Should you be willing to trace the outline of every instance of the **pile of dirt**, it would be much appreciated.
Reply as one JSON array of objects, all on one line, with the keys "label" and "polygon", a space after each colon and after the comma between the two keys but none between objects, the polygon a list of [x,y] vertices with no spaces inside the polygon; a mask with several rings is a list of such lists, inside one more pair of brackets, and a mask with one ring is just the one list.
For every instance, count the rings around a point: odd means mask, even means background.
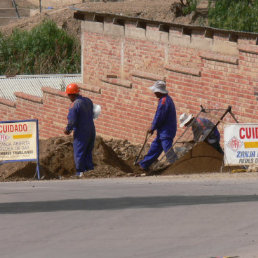
[{"label": "pile of dirt", "polygon": [[[93,154],[94,170],[86,173],[86,178],[128,177],[145,175],[139,167],[134,165],[135,158],[139,153],[142,145],[133,145],[126,140],[103,140],[99,135],[96,139]],[[67,179],[73,177],[75,173],[75,166],[73,156],[73,140],[71,136],[49,138],[45,140],[40,140],[39,146],[40,168],[41,179]],[[223,156],[211,147],[204,143],[200,143],[185,155],[180,158],[167,168],[165,162],[158,162],[158,164],[153,164],[152,168],[146,175],[165,175],[192,173],[212,172],[219,171],[222,164]],[[37,178],[35,162],[18,162],[14,163],[8,163],[0,165],[0,181],[12,181],[33,179]],[[144,156],[150,145],[146,145],[143,154]]]},{"label": "pile of dirt", "polygon": [[[133,162],[136,154],[139,150],[140,146],[134,146],[129,143],[125,144],[125,141],[115,140],[109,140],[106,144],[101,137],[96,137],[96,139],[93,154],[93,160],[95,168],[94,171],[87,172],[87,177],[103,177],[101,178],[110,177],[138,176],[143,172],[133,165]],[[40,174],[42,179],[54,179],[69,178],[75,174],[75,166],[73,156],[73,140],[71,136],[67,136],[65,137],[55,137],[44,140],[40,140],[39,145],[40,169]],[[13,163],[8,163],[0,165],[0,181],[32,179],[36,177],[36,163],[32,162],[17,162]],[[120,154],[118,154],[114,151],[111,146],[117,146],[113,148]]]},{"label": "pile of dirt", "polygon": [[223,155],[217,151],[210,145],[204,142],[200,142],[195,146],[191,149],[184,155],[177,160],[171,166],[161,173],[165,175],[174,174],[187,174],[196,173],[214,172],[218,172],[222,170],[224,172],[228,171],[228,168],[222,167],[223,163]]}]

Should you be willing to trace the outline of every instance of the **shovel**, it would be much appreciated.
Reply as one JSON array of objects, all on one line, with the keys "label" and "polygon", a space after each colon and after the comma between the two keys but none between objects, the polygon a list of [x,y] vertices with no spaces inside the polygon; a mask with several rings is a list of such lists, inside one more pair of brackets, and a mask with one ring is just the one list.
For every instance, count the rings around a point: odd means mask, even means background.
[{"label": "shovel", "polygon": [[137,165],[138,160],[146,144],[148,140],[152,134],[151,134],[147,131],[143,145],[139,152],[139,153],[136,157],[134,163],[134,165]]}]

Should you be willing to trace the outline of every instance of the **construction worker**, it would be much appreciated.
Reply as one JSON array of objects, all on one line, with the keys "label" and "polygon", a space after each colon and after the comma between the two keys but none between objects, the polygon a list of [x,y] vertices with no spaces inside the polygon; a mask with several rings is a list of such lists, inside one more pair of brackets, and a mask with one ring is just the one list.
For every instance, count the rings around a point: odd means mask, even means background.
[{"label": "construction worker", "polygon": [[81,96],[79,93],[79,87],[76,83],[72,83],[66,86],[66,93],[71,101],[71,102],[67,119],[68,119],[68,123],[64,131],[65,134],[68,135],[73,131],[73,135],[74,139],[73,144],[74,154],[74,158],[76,169],[76,177],[82,177],[84,172],[94,169],[92,158],[92,153],[94,145],[95,137],[95,127],[93,119],[93,102],[89,98]]},{"label": "construction worker", "polygon": [[166,89],[166,83],[163,81],[156,81],[154,85],[150,87],[152,91],[158,99],[158,104],[156,112],[154,118],[150,127],[147,132],[152,135],[156,129],[157,135],[152,143],[148,152],[144,159],[138,163],[142,170],[148,171],[150,166],[160,155],[163,150],[166,154],[167,160],[172,164],[176,158],[176,155],[173,150],[172,147],[173,140],[176,134],[177,127],[176,112],[175,106],[172,98],[168,95],[168,91]]},{"label": "construction worker", "polygon": [[184,113],[180,116],[180,127],[187,127],[191,126],[194,138],[193,141],[196,142],[204,141],[211,145],[214,148],[221,153],[224,154],[224,153],[220,145],[220,134],[217,128],[211,121],[206,118],[197,117],[195,120],[195,118],[192,114],[188,114]]}]

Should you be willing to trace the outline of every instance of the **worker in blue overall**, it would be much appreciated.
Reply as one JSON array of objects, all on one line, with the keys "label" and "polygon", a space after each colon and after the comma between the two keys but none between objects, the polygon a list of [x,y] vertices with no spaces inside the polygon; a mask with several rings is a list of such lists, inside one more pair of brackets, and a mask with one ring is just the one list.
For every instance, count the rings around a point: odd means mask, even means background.
[{"label": "worker in blue overall", "polygon": [[180,127],[187,127],[191,126],[194,138],[193,140],[195,143],[198,142],[204,141],[210,145],[223,155],[224,153],[220,145],[220,134],[217,128],[209,119],[200,117],[195,118],[192,114],[188,114],[184,113],[179,117],[180,123]]},{"label": "worker in blue overall", "polygon": [[173,163],[177,157],[172,147],[173,140],[176,134],[177,128],[176,110],[172,98],[168,95],[168,91],[166,89],[166,83],[163,81],[156,81],[154,85],[150,88],[155,95],[158,99],[158,104],[156,112],[150,128],[146,131],[150,134],[153,134],[155,130],[158,134],[152,143],[148,152],[144,157],[138,164],[142,170],[148,171],[149,168],[154,161],[157,160],[163,150],[166,155],[167,160],[171,163]]},{"label": "worker in blue overall", "polygon": [[74,158],[76,169],[76,176],[81,178],[84,174],[83,173],[94,169],[92,158],[92,152],[94,147],[95,135],[95,127],[93,119],[93,102],[89,98],[81,96],[79,93],[79,86],[73,82],[66,87],[66,92],[71,102],[67,119],[68,119],[68,123],[64,131],[65,134],[68,135],[73,131],[73,135],[74,139],[73,144],[74,154]]}]

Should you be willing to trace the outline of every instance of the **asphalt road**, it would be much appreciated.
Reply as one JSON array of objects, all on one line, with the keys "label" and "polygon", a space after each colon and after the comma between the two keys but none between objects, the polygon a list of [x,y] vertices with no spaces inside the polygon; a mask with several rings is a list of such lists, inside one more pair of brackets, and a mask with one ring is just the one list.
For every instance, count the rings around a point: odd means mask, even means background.
[{"label": "asphalt road", "polygon": [[7,258],[76,257],[99,258],[204,258],[228,256],[245,258],[258,257],[258,173],[251,174],[222,176],[215,174],[211,176],[179,177],[155,177],[120,179],[91,179],[56,181],[11,182],[0,183],[0,258]]}]

